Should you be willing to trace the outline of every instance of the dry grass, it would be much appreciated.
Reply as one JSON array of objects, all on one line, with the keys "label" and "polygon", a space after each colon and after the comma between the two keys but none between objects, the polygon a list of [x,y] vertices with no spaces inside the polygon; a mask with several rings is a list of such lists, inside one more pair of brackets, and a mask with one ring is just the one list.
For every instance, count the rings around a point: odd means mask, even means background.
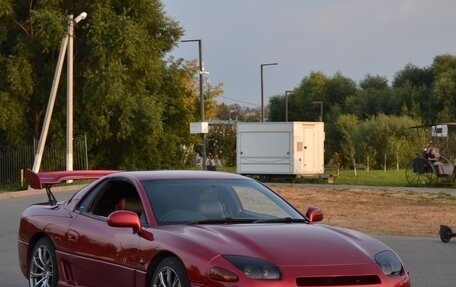
[{"label": "dry grass", "polygon": [[275,186],[270,186],[300,210],[305,211],[309,205],[314,205],[322,208],[324,215],[324,224],[349,228],[357,230],[373,235],[392,235],[433,237],[438,236],[439,227],[441,223],[456,228],[456,197],[443,193],[425,193],[377,190],[345,189],[334,187],[311,188],[303,186]]}]

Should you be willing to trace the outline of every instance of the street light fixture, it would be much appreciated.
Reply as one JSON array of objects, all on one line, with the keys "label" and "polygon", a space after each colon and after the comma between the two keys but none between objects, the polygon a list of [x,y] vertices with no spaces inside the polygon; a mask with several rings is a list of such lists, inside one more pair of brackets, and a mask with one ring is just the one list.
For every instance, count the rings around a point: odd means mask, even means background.
[{"label": "street light fixture", "polygon": [[260,65],[261,75],[261,122],[264,122],[264,99],[263,82],[263,67],[266,66],[278,65],[278,63],[265,63],[267,64],[262,64]]},{"label": "street light fixture", "polygon": [[38,146],[35,156],[35,158],[32,170],[35,172],[39,172],[40,167],[45,144],[48,132],[53,109],[57,92],[65,55],[67,56],[67,153],[66,162],[67,170],[73,170],[73,48],[74,24],[76,24],[87,17],[87,12],[83,12],[75,18],[71,15],[67,15],[67,33],[64,34],[62,41],[56,68],[54,76],[49,99]]},{"label": "street light fixture", "polygon": [[[87,13],[85,12],[83,12],[75,18],[74,17],[74,21],[72,21],[76,24],[80,22],[80,21],[85,19],[87,17]],[[70,17],[73,17],[71,14]],[[73,25],[72,23],[71,25]]]},{"label": "street light fixture", "polygon": [[293,93],[293,91],[291,90],[286,90],[285,93],[285,121],[288,122],[288,95],[289,93]]},{"label": "street light fixture", "polygon": [[[197,42],[198,44],[199,56],[199,81],[200,103],[200,121],[203,122],[205,121],[204,105],[203,84],[203,74],[207,73],[209,73],[204,71],[202,55],[202,40],[200,39],[195,39],[191,40],[183,40],[180,42]],[[205,133],[201,133],[202,143],[202,156],[203,160],[202,164],[203,170],[207,170],[207,166],[206,162],[207,160],[206,149],[206,137]]]},{"label": "street light fixture", "polygon": [[322,122],[323,120],[323,102],[321,101],[313,101],[312,104],[319,104],[320,106],[320,114],[319,121]]}]

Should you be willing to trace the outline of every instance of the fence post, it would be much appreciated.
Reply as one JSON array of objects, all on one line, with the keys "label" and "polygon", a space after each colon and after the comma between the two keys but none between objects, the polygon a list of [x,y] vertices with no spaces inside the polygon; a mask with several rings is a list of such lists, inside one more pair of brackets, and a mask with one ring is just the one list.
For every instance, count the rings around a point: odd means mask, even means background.
[{"label": "fence post", "polygon": [[87,170],[89,169],[88,162],[88,155],[87,140],[87,136],[85,132],[84,135],[84,145],[85,161],[85,169]]},{"label": "fence post", "polygon": [[386,172],[387,166],[387,155],[385,152],[384,157],[384,172]]}]

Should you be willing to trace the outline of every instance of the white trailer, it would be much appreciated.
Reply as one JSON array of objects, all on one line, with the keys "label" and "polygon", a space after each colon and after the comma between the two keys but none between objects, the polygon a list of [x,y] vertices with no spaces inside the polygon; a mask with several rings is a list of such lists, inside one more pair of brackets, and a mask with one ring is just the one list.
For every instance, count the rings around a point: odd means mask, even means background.
[{"label": "white trailer", "polygon": [[237,173],[245,175],[258,175],[262,176],[281,175],[300,177],[322,177],[324,173],[324,145],[325,135],[323,122],[248,122],[248,123],[237,123]]}]

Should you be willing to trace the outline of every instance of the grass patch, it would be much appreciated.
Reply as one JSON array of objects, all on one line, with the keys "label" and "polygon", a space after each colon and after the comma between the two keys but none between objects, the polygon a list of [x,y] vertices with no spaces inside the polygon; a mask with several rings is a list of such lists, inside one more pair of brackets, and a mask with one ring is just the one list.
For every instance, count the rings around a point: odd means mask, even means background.
[{"label": "grass patch", "polygon": [[[365,170],[357,170],[356,175],[354,170],[340,170],[339,175],[335,177],[334,185],[354,185],[377,186],[408,186],[408,184],[405,175],[405,169],[398,170],[371,170],[368,172]],[[272,181],[277,182],[309,183],[327,183],[327,179],[321,178],[298,178],[294,179],[290,178],[285,178],[271,177]],[[224,167],[217,167],[217,171],[236,172],[236,168],[223,166]]]},{"label": "grass patch", "polygon": [[[405,169],[393,170],[372,170],[368,171],[364,170],[357,170],[357,172],[351,169],[347,170],[340,170],[338,175],[334,177],[334,185],[349,185],[372,186],[401,187],[411,186],[408,183],[405,175],[406,171]],[[326,184],[328,179],[322,178],[309,178],[303,177],[303,178],[277,177],[271,176],[270,181],[275,182],[305,183],[317,183]],[[217,171],[223,171],[235,173],[236,171],[236,167],[221,166],[223,167],[217,167]],[[435,187],[455,188],[456,186],[453,182],[453,184],[435,185]],[[330,174],[335,174],[335,171],[326,173]]]},{"label": "grass patch", "polygon": [[355,175],[354,170],[344,170],[340,171],[338,176],[336,177],[335,184],[363,185],[372,186],[408,186],[404,168],[399,170],[370,170],[369,172],[364,170],[358,170]]}]

